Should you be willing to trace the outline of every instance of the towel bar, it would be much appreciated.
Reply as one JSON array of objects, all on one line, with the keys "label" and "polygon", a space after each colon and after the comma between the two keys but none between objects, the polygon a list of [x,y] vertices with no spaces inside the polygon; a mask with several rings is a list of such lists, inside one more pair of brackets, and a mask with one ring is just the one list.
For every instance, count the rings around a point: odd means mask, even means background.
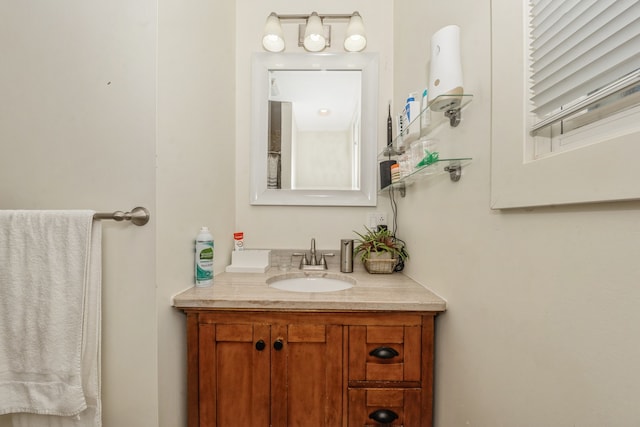
[{"label": "towel bar", "polygon": [[150,217],[150,213],[146,208],[142,207],[135,207],[131,212],[127,212],[117,211],[110,213],[98,213],[94,214],[94,219],[100,220],[104,219],[108,219],[117,221],[121,221],[126,220],[131,221],[135,225],[142,226],[148,223]]}]

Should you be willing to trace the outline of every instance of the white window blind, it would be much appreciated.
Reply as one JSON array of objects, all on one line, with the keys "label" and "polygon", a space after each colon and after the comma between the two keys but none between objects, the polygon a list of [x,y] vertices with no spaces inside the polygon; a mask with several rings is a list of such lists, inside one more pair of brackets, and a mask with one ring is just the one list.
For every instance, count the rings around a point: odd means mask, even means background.
[{"label": "white window blind", "polygon": [[536,118],[531,129],[532,133],[551,125],[579,111],[596,108],[599,102],[613,95],[624,96],[637,92],[640,87],[640,0],[530,0],[530,32],[531,88],[530,101]]}]

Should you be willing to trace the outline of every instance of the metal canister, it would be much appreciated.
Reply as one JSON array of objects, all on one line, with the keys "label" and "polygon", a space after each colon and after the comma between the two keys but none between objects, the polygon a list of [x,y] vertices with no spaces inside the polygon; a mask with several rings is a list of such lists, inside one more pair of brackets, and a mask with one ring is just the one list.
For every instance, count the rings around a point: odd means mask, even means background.
[{"label": "metal canister", "polygon": [[352,239],[341,239],[340,262],[340,271],[344,273],[349,273],[353,272],[354,240]]}]

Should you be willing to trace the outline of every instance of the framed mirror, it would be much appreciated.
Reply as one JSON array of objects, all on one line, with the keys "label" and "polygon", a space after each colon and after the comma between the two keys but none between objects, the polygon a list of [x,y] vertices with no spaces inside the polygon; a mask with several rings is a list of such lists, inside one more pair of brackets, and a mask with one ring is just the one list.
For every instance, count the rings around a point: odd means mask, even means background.
[{"label": "framed mirror", "polygon": [[255,53],[252,60],[251,151],[251,185],[250,204],[258,205],[372,206],[376,204],[376,179],[378,64],[377,55],[372,53],[330,54],[289,54]]}]

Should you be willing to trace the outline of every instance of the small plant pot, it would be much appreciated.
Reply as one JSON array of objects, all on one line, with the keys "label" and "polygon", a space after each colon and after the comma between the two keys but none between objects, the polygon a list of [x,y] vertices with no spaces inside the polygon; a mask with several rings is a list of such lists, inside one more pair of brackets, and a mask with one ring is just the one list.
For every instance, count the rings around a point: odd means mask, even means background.
[{"label": "small plant pot", "polygon": [[365,269],[372,274],[389,274],[393,272],[397,264],[397,258],[366,258],[364,262]]},{"label": "small plant pot", "polygon": [[398,264],[406,260],[409,256],[403,241],[397,238],[385,227],[375,231],[365,227],[366,233],[356,233],[360,239],[356,240],[358,244],[354,249],[356,255],[359,255],[367,271],[374,274],[388,274],[394,272]]}]

